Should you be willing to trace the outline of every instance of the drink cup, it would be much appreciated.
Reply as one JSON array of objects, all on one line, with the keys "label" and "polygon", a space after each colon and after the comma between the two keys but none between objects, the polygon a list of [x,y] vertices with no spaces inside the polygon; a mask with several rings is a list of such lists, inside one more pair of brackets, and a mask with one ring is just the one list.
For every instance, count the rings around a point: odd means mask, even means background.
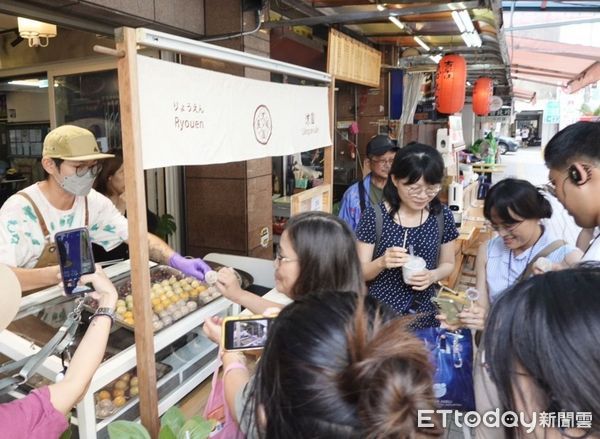
[{"label": "drink cup", "polygon": [[414,275],[418,273],[423,272],[426,268],[426,262],[423,258],[416,256],[411,256],[408,262],[403,265],[402,269],[403,279],[406,284],[410,284],[410,278]]}]

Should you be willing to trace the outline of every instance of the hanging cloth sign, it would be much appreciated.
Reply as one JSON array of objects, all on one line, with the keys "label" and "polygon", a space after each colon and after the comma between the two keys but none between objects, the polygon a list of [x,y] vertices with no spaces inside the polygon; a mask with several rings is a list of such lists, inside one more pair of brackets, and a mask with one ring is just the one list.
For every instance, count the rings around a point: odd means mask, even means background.
[{"label": "hanging cloth sign", "polygon": [[331,145],[329,117],[328,88],[322,87],[281,84],[245,78],[159,60],[137,54],[142,153],[144,169],[181,165],[200,165],[233,162],[267,157],[293,154]]}]

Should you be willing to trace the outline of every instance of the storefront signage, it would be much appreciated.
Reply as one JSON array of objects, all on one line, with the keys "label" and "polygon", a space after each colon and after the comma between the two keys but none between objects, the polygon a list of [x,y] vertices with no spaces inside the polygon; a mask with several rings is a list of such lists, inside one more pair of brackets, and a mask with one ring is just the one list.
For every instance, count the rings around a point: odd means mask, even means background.
[{"label": "storefront signage", "polygon": [[142,152],[144,169],[181,165],[197,165],[222,163],[293,154],[331,145],[329,122],[328,87],[288,85],[250,79],[164,61],[138,55],[138,74]]},{"label": "storefront signage", "polygon": [[547,101],[544,111],[544,123],[551,124],[556,124],[560,122],[560,105],[559,101]]},{"label": "storefront signage", "polygon": [[377,50],[350,37],[334,29],[330,29],[328,44],[328,53],[327,72],[339,79],[349,82],[379,88],[381,71],[380,73],[382,53]]}]

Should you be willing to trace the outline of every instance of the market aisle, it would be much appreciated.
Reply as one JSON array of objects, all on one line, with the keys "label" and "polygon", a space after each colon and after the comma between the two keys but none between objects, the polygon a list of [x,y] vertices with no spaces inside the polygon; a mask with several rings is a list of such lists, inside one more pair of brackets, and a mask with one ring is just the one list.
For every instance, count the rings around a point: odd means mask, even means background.
[{"label": "market aisle", "polygon": [[520,148],[517,152],[510,152],[502,156],[501,164],[507,165],[504,173],[494,178],[494,182],[508,177],[514,177],[530,181],[534,185],[545,184],[548,180],[548,171],[544,163],[542,153],[540,147]]}]

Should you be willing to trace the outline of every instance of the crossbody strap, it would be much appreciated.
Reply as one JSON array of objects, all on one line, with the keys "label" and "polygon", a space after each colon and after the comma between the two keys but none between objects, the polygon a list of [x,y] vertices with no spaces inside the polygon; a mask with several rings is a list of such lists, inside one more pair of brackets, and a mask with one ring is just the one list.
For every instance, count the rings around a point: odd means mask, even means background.
[{"label": "crossbody strap", "polygon": [[358,184],[359,196],[359,203],[361,211],[361,215],[363,215],[366,209],[366,190],[364,186],[364,180],[359,180],[357,184]]},{"label": "crossbody strap", "polygon": [[565,241],[559,239],[552,242],[545,247],[539,252],[533,258],[526,267],[522,274],[521,274],[517,280],[517,282],[526,279],[531,276],[533,272],[533,268],[535,263],[539,258],[547,256],[559,248],[565,245]]},{"label": "crossbody strap", "polygon": [[444,214],[443,207],[437,215],[436,213],[436,217],[438,228],[438,235],[437,258],[437,264],[439,267],[439,261],[441,254],[441,248],[444,232]]},{"label": "crossbody strap", "polygon": [[379,203],[373,206],[375,214],[375,243],[372,256],[372,260],[374,259],[379,247],[382,234],[383,222],[383,212],[381,208],[381,204]]}]

